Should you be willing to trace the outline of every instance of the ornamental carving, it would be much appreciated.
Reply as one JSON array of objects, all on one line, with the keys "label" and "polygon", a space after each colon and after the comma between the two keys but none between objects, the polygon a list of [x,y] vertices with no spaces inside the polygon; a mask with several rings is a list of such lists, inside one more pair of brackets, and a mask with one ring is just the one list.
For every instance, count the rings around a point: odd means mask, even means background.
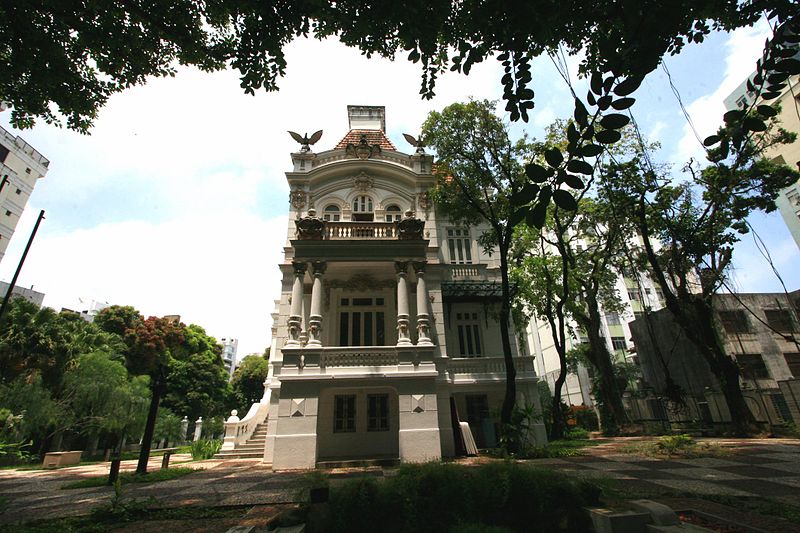
[{"label": "ornamental carving", "polygon": [[349,143],[346,148],[346,154],[350,156],[354,156],[362,160],[365,160],[381,153],[381,147],[377,144],[369,145],[366,136],[362,134],[358,143],[356,144]]},{"label": "ornamental carving", "polygon": [[432,204],[430,196],[428,192],[417,193],[417,204],[420,210],[424,212],[427,216]]},{"label": "ornamental carving", "polygon": [[325,222],[320,218],[316,217],[316,213],[314,209],[308,211],[308,216],[301,218],[295,220],[296,229],[299,240],[323,240]]},{"label": "ornamental carving", "polygon": [[306,204],[307,199],[307,195],[305,191],[301,189],[294,189],[290,191],[290,202],[293,207],[298,210],[303,208]]},{"label": "ornamental carving", "polygon": [[380,280],[369,274],[365,273],[353,275],[349,280],[331,279],[327,279],[323,280],[325,292],[325,302],[326,308],[330,303],[330,289],[335,288],[340,288],[348,291],[365,292],[369,292],[387,288],[392,288],[396,287],[396,281],[392,279],[384,279]]},{"label": "ornamental carving", "polygon": [[353,177],[353,188],[360,192],[366,192],[373,188],[374,184],[374,179],[368,175],[364,172],[361,172],[358,176]]},{"label": "ornamental carving", "polygon": [[424,221],[415,217],[410,211],[407,211],[404,219],[398,222],[398,228],[399,240],[423,240]]}]

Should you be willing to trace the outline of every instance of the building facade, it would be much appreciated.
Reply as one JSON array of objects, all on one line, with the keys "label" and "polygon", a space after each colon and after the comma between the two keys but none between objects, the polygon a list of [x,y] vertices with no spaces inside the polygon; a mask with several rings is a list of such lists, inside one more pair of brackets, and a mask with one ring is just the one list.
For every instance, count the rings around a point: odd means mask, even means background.
[{"label": "building facade", "polygon": [[223,348],[222,357],[225,369],[229,376],[229,379],[232,378],[237,365],[237,361],[238,339],[232,338],[223,338],[219,340]]},{"label": "building facade", "polygon": [[[26,299],[38,307],[42,306],[45,294],[34,290],[32,285],[30,288],[15,286],[12,292],[12,298],[22,297]],[[8,291],[9,284],[5,282],[0,282],[0,298],[4,298]]]},{"label": "building facade", "polygon": [[39,179],[43,178],[48,170],[50,161],[21,138],[12,134],[0,126],[0,182],[2,186],[0,193],[0,260],[1,262],[14,231],[31,194]]},{"label": "building facade", "polygon": [[[438,215],[428,193],[435,181],[432,171],[433,158],[418,147],[413,154],[401,153],[386,136],[384,107],[348,106],[349,132],[330,150],[314,153],[308,143],[292,154],[293,169],[285,174],[291,190],[281,294],[273,316],[270,370],[262,403],[254,405],[243,419],[232,417],[226,425],[225,450],[241,446],[266,418],[264,461],[275,469],[315,467],[319,462],[370,458],[420,462],[455,455],[461,444],[461,423],[466,421],[479,447],[497,446],[499,409],[505,392],[505,371],[497,316],[500,305],[499,259],[485,254],[477,242],[482,226],[458,227]],[[519,404],[538,404],[533,358],[514,344]],[[544,427],[538,423],[530,438],[544,443]]]},{"label": "building facade", "polygon": [[[800,423],[800,322],[800,290],[789,293],[761,293],[717,294],[713,296],[713,304],[726,354],[734,358],[739,365],[741,385],[751,411],[758,421],[771,424]],[[667,309],[648,316],[649,324],[640,318],[631,325],[644,380],[658,397],[665,394],[667,374],[686,394],[686,412],[679,414],[685,418],[692,418],[710,425],[729,422],[730,418],[719,384],[702,355],[676,324]]]},{"label": "building facade", "polygon": [[[777,117],[780,122],[780,126],[789,131],[800,135],[800,101],[800,76],[790,76],[786,86],[777,98],[766,103],[780,106],[780,112]],[[796,243],[800,248],[800,180],[781,191],[776,201],[779,211]],[[795,170],[800,169],[800,138],[791,144],[781,145],[770,148],[766,155],[769,158],[786,165]],[[747,81],[745,81],[723,101],[727,110],[747,108],[755,102],[755,93],[747,89]],[[794,57],[800,60],[800,53]],[[752,79],[755,73],[748,78]]]}]

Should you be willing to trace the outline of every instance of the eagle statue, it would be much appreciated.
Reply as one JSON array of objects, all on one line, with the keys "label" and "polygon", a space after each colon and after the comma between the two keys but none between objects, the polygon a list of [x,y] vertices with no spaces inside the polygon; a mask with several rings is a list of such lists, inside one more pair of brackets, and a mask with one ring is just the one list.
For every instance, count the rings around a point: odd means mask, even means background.
[{"label": "eagle statue", "polygon": [[310,146],[318,142],[322,135],[323,131],[319,130],[312,135],[310,137],[306,134],[302,136],[296,132],[288,131],[288,132],[295,141],[301,144],[301,152],[306,152],[310,151]]}]

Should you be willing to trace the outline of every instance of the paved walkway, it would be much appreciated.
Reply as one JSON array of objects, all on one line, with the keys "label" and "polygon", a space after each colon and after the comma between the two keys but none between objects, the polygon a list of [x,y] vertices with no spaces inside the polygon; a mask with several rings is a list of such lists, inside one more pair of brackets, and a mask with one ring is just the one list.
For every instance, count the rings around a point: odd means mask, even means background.
[{"label": "paved walkway", "polygon": [[[615,439],[606,444],[587,449],[589,455],[559,459],[533,460],[529,463],[588,478],[610,478],[621,491],[641,497],[677,497],[693,494],[767,498],[796,505],[800,502],[800,441],[772,440],[715,441],[736,449],[734,454],[722,458],[674,459],[665,460],[620,453],[619,448],[630,440]],[[273,472],[256,460],[208,460],[188,463],[184,465],[204,470],[170,481],[124,485],[123,491],[125,498],[154,499],[153,503],[159,507],[261,505],[298,502],[308,478],[301,472]],[[0,497],[7,500],[5,511],[0,514],[0,524],[11,524],[35,519],[84,514],[94,507],[107,503],[114,491],[109,487],[64,490],[62,485],[91,476],[108,474],[108,463],[51,470],[0,470]],[[329,471],[333,480],[364,474],[382,477],[385,472],[377,468]],[[124,461],[121,470],[135,470],[136,461]],[[174,455],[172,464],[176,466],[189,457]],[[150,464],[151,471],[159,468],[161,458],[154,458]]]}]

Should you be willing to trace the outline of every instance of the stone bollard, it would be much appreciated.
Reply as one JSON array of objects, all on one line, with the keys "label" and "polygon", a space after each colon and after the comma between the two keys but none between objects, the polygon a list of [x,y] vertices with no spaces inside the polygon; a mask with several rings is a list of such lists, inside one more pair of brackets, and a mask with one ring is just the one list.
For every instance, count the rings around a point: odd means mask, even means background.
[{"label": "stone bollard", "polygon": [[187,437],[188,425],[189,421],[187,416],[184,416],[182,421],[181,422],[181,428],[182,442],[187,442]]},{"label": "stone bollard", "polygon": [[194,439],[192,440],[196,441],[200,439],[202,432],[202,424],[203,422],[202,417],[199,417],[196,422],[195,424],[194,435]]}]

